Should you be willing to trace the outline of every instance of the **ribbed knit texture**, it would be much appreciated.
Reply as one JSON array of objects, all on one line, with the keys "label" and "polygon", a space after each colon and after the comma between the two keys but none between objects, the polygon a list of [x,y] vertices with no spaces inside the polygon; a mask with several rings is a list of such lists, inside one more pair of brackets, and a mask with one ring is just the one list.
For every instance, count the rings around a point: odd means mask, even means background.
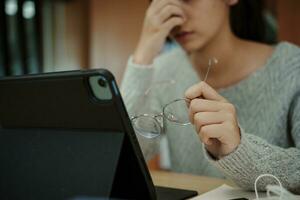
[{"label": "ribbed knit texture", "polygon": [[[274,52],[265,65],[237,84],[218,91],[221,95],[228,99],[237,109],[239,123],[242,130],[242,136],[240,145],[233,153],[219,160],[213,160],[207,153],[199,139],[193,126],[184,127],[165,121],[165,132],[168,139],[171,159],[172,171],[219,177],[227,177],[243,188],[253,190],[255,180],[260,174],[269,173],[278,177],[286,188],[293,192],[300,193],[300,52],[299,48],[291,44],[284,42],[277,45]],[[129,60],[121,89],[130,116],[143,113],[160,113],[164,104],[183,96],[186,89],[200,80],[183,51],[178,48],[158,57],[154,62],[152,68],[135,65]],[[148,159],[157,151],[159,138],[152,140],[145,139],[139,136],[139,141],[146,159]],[[264,191],[266,184],[277,184],[273,180],[266,178],[259,181],[259,189]],[[144,97],[144,93],[151,85],[152,89],[148,96]],[[161,84],[171,80],[175,81],[175,85]]]}]

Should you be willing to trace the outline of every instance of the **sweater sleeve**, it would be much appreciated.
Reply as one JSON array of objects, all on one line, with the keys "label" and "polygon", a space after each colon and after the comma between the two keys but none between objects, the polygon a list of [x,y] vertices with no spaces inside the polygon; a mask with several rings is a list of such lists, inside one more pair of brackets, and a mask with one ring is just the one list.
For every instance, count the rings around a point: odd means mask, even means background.
[{"label": "sweater sleeve", "polygon": [[[250,190],[254,190],[254,183],[257,177],[262,174],[271,174],[277,176],[284,187],[294,193],[300,194],[300,94],[299,92],[292,104],[290,116],[291,133],[295,146],[291,148],[282,148],[271,144],[259,137],[252,134],[248,134],[241,128],[241,142],[236,151],[219,160],[212,159],[206,151],[208,159],[238,185],[243,188]],[[275,179],[267,178],[259,179],[258,186],[259,190],[264,191],[266,186],[270,184],[278,184]]]},{"label": "sweater sleeve", "polygon": [[[139,65],[132,62],[131,56],[128,61],[126,70],[123,79],[121,86],[121,91],[124,102],[128,113],[130,117],[140,114],[144,111],[151,112],[155,104],[150,103],[148,99],[145,96],[145,91],[150,87],[152,80],[154,72],[154,68],[152,65],[144,66]],[[137,133],[137,137],[145,158],[147,160],[151,159],[159,151],[158,146],[159,142],[159,138],[152,139],[150,140],[143,137],[138,134]]]},{"label": "sweater sleeve", "polygon": [[[299,57],[300,55],[299,48],[290,45],[280,52],[280,67],[276,72],[276,77],[280,80],[280,85],[285,86],[280,90],[284,90],[287,92],[280,95],[284,95],[288,104],[286,107],[287,111],[287,128],[284,134],[288,134],[291,143],[289,148],[277,146],[258,136],[265,133],[249,133],[241,127],[241,143],[235,151],[227,156],[219,160],[212,159],[206,151],[205,152],[208,159],[216,166],[228,177],[241,187],[250,190],[254,190],[254,184],[257,177],[262,174],[271,174],[277,177],[285,188],[294,193],[300,194],[300,83],[299,78],[300,72]],[[263,192],[268,184],[279,184],[272,178],[263,178],[258,181],[258,189]],[[275,73],[274,69],[271,70]]]}]

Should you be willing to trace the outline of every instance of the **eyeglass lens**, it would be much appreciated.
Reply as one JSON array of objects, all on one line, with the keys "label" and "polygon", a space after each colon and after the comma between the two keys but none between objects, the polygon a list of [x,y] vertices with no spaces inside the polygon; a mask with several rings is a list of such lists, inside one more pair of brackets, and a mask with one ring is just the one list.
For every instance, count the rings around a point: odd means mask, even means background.
[{"label": "eyeglass lens", "polygon": [[160,135],[162,130],[160,123],[157,120],[157,119],[152,116],[139,116],[132,120],[132,122],[133,126],[136,132],[140,134],[142,136],[146,138],[151,139],[156,137]]},{"label": "eyeglass lens", "polygon": [[163,114],[166,119],[177,124],[182,125],[186,125],[190,124],[190,122],[188,112],[188,108],[187,101],[184,99],[177,99],[170,103],[165,106],[163,110]]},{"label": "eyeglass lens", "polygon": [[[173,123],[175,123],[179,125],[189,125],[190,123],[188,113],[188,108],[187,103],[185,99],[177,99],[166,105],[163,109],[163,117],[167,120]],[[135,131],[144,137],[150,139],[154,138],[158,136],[162,133],[163,129],[163,128],[157,117],[152,116],[148,115],[142,115],[133,119],[132,121]]]}]

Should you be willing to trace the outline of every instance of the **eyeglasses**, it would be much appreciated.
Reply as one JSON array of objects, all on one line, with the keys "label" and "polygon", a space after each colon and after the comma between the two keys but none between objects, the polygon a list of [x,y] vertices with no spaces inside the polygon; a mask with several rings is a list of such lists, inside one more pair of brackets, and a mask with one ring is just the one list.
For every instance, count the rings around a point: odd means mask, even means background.
[{"label": "eyeglasses", "polygon": [[177,99],[173,101],[172,101],[164,106],[162,112],[158,114],[143,114],[132,117],[131,120],[135,131],[144,137],[149,139],[154,138],[158,136],[163,133],[164,123],[164,119],[166,119],[171,122],[175,123],[179,125],[186,126],[190,124],[190,122],[188,116],[188,110],[185,99]]},{"label": "eyeglasses", "polygon": [[[176,99],[164,105],[161,113],[157,114],[146,114],[137,115],[131,118],[132,125],[137,133],[146,138],[150,139],[160,136],[164,131],[164,121],[165,119],[171,122],[181,126],[187,126],[191,124],[189,119],[188,112],[188,105],[191,101],[189,99],[181,98],[180,99]],[[213,65],[218,63],[218,61],[215,57],[209,60],[207,70],[204,81],[206,81],[211,68]],[[169,84],[173,84],[175,83],[174,79],[169,81],[165,81],[157,83],[155,85]],[[153,86],[147,89],[144,95],[146,97],[153,88]]]}]

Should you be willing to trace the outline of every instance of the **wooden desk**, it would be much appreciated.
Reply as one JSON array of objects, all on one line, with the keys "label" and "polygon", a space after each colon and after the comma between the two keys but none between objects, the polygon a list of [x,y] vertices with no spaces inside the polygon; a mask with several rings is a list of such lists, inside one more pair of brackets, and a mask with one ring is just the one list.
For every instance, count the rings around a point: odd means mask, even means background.
[{"label": "wooden desk", "polygon": [[231,182],[231,181],[223,179],[213,178],[209,177],[201,176],[186,174],[182,174],[170,172],[158,171],[150,171],[154,184],[159,186],[163,186],[177,188],[193,190],[198,191],[199,195],[200,194],[207,192],[220,186],[223,184],[227,184],[233,186],[235,185]]}]

